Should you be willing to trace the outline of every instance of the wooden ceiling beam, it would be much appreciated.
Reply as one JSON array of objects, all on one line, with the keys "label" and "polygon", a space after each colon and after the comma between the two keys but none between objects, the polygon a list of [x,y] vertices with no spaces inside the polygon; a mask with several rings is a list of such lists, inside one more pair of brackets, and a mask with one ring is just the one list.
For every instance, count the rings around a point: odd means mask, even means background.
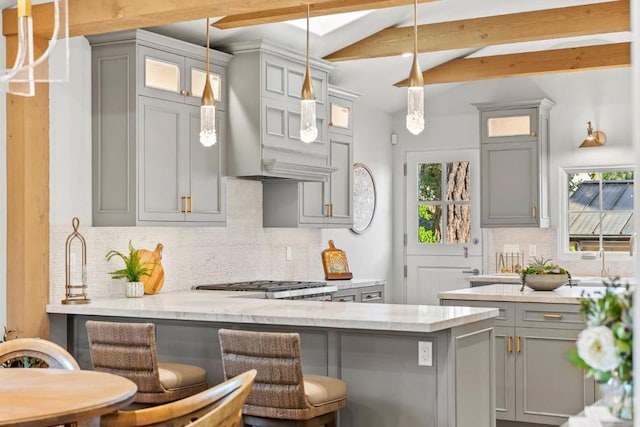
[{"label": "wooden ceiling beam", "polygon": [[[473,58],[456,59],[423,72],[424,85],[488,79],[531,76],[535,75],[623,67],[631,66],[631,43],[616,43],[573,48],[561,49]],[[395,84],[396,88],[408,86],[408,80],[404,80]]]},{"label": "wooden ceiling beam", "polygon": [[[190,0],[69,0],[69,32],[71,36],[88,35],[181,22],[218,16],[252,13],[259,13],[275,9],[284,9],[299,6],[301,0],[220,0],[212,1]],[[33,15],[37,34],[48,37],[52,31],[53,3],[33,5]],[[3,14],[3,34],[7,36],[17,34],[17,26],[16,9],[4,9]],[[335,3],[336,0],[304,0],[310,4]]]},{"label": "wooden ceiling beam", "polygon": [[[479,48],[493,45],[604,33],[630,31],[629,0],[616,1],[511,14],[421,25],[418,26],[418,52],[429,52],[465,48]],[[386,29],[324,57],[325,60],[338,61],[394,56],[413,51],[413,27],[395,27]]]},{"label": "wooden ceiling beam", "polygon": [[[213,26],[220,29],[227,29],[279,22],[290,20],[306,18],[306,5],[280,9],[274,9],[269,11],[257,12],[227,16],[215,22]],[[310,16],[313,17],[364,10],[370,10],[401,6],[407,6],[408,0],[335,0],[322,3],[314,4],[310,5]],[[430,2],[435,0],[418,0],[418,3]]]}]

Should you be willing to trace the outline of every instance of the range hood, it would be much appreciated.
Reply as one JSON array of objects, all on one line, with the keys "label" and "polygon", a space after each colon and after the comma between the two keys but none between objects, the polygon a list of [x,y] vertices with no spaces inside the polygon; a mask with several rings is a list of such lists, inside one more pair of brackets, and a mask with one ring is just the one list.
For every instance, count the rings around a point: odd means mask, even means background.
[{"label": "range hood", "polygon": [[304,181],[327,181],[335,168],[330,167],[328,128],[328,74],[332,64],[321,60],[312,60],[310,66],[316,101],[318,136],[316,141],[306,144],[299,139],[301,89],[305,71],[305,56],[286,47],[262,40],[244,42],[223,46],[233,57],[227,66],[228,88],[227,176],[266,180],[281,179]]}]

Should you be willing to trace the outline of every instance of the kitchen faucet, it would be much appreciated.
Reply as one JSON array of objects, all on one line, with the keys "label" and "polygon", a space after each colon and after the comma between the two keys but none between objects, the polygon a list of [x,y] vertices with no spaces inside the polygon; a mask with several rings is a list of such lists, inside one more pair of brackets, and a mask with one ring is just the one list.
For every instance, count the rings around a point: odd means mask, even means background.
[{"label": "kitchen faucet", "polygon": [[608,275],[608,269],[606,269],[605,264],[605,251],[603,247],[601,247],[599,251],[601,259],[601,269],[600,276],[603,277],[607,277]]}]

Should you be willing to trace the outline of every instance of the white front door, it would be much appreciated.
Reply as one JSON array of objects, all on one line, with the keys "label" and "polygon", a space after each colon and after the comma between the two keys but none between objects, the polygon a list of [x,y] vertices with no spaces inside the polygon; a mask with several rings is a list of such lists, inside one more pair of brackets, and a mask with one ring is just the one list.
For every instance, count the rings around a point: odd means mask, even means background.
[{"label": "white front door", "polygon": [[406,264],[407,268],[406,287],[406,304],[439,305],[437,294],[442,291],[457,289],[470,286],[464,278],[476,270],[480,273],[482,266],[482,250],[480,224],[479,150],[407,152],[406,195]]}]

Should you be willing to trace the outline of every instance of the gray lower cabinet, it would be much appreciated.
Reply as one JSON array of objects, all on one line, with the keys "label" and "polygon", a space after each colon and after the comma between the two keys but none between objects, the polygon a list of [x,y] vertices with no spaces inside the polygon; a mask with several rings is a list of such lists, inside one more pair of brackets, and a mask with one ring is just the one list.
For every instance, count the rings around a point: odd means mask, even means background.
[{"label": "gray lower cabinet", "polygon": [[481,227],[549,227],[548,189],[549,177],[549,124],[550,110],[555,103],[547,99],[536,100],[505,104],[487,103],[475,104],[480,112],[481,172]]},{"label": "gray lower cabinet", "polygon": [[443,300],[442,305],[496,307],[501,310],[495,324],[495,349],[496,419],[501,420],[542,424],[559,425],[595,401],[595,383],[592,378],[586,378],[585,371],[575,368],[563,356],[575,346],[578,335],[584,326],[578,305],[479,301]]},{"label": "gray lower cabinet", "polygon": [[219,52],[212,53],[212,78],[215,82],[215,92],[218,99],[216,115],[217,145],[206,148],[199,143],[200,113],[195,93],[205,81],[204,48],[140,30],[91,36],[92,54],[92,142],[93,226],[170,225],[226,225],[224,164],[226,139],[225,80],[224,66],[230,55]]},{"label": "gray lower cabinet", "polygon": [[385,298],[384,285],[373,285],[375,286],[370,286],[340,290],[336,292],[332,295],[332,301],[341,302],[352,302],[375,303],[384,303]]}]

